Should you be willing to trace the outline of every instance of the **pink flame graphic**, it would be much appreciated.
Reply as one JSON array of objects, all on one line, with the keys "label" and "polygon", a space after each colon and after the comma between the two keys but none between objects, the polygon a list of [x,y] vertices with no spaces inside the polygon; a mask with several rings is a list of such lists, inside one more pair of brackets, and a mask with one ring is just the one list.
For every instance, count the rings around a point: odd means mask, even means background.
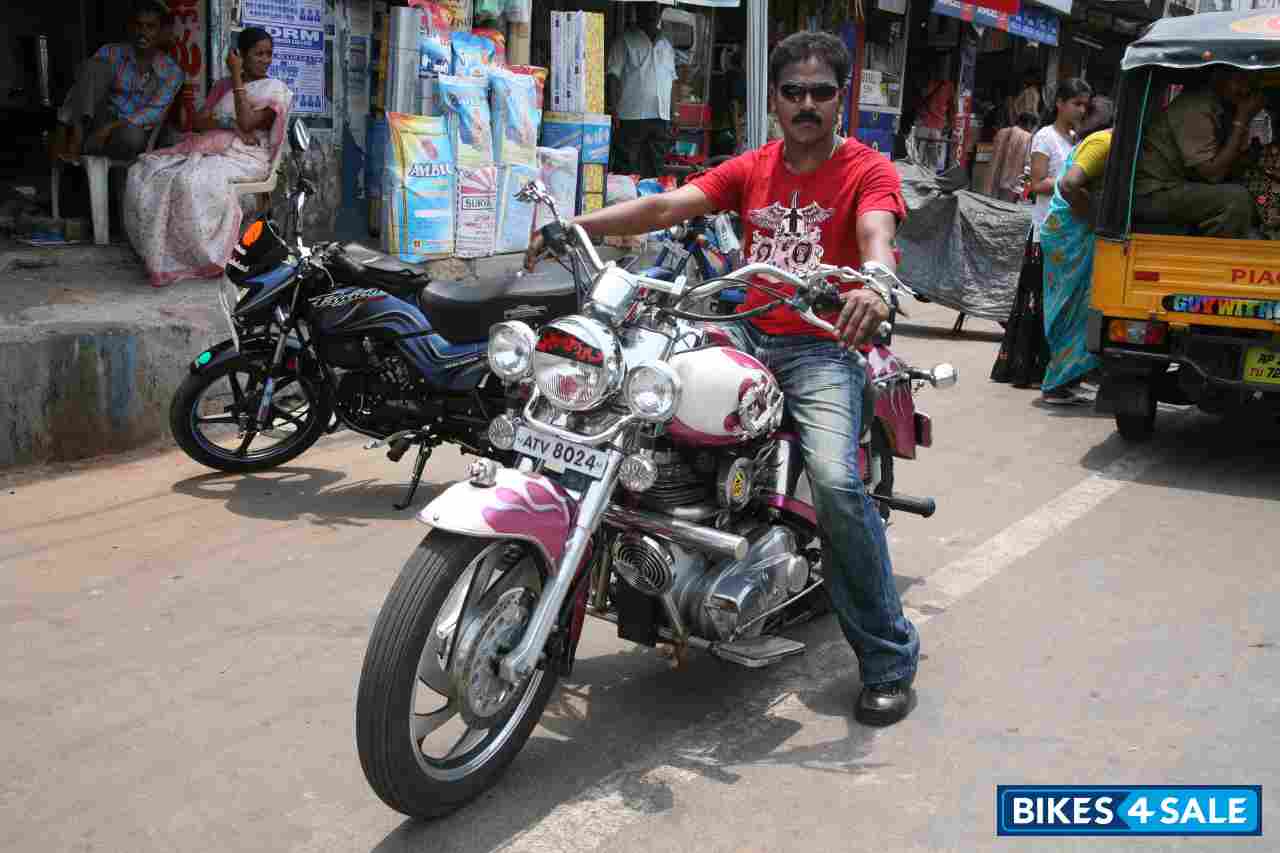
[{"label": "pink flame graphic", "polygon": [[499,505],[482,508],[482,515],[489,527],[496,532],[513,534],[533,539],[543,546],[553,562],[552,571],[557,569],[568,537],[572,519],[572,504],[567,495],[557,486],[549,481],[540,482],[526,481],[527,496],[510,487],[500,486],[494,490]]}]

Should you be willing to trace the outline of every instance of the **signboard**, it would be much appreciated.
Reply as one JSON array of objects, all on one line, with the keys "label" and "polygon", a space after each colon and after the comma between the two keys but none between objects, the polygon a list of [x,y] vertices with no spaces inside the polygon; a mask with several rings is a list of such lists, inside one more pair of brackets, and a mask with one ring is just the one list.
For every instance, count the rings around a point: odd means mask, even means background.
[{"label": "signboard", "polygon": [[936,14],[959,19],[981,27],[993,27],[1035,42],[1057,46],[1059,33],[1059,20],[1052,11],[1024,5],[1021,12],[1015,15],[1009,15],[959,0],[934,0],[932,10]]},{"label": "signboard", "polygon": [[292,114],[328,116],[330,111],[325,89],[326,72],[324,31],[319,28],[287,27],[268,24],[263,27],[273,35],[274,43],[273,59],[268,76],[282,80],[295,95],[291,110]]},{"label": "signboard", "polygon": [[269,24],[294,25],[323,29],[324,24],[324,0],[243,0],[242,17],[245,22],[252,21],[259,25]]},{"label": "signboard", "polygon": [[172,123],[183,130],[190,130],[192,120],[203,103],[207,90],[206,82],[207,66],[204,48],[206,32],[206,15],[202,0],[170,0],[169,5],[174,18],[174,39],[170,51],[170,55],[186,75],[185,83],[177,96],[177,113]]},{"label": "signboard", "polygon": [[243,0],[242,21],[244,26],[258,26],[268,31],[273,36],[273,61],[268,75],[284,82],[293,93],[292,113],[300,115],[329,116],[330,107],[326,92],[327,71],[325,49],[325,0]]}]

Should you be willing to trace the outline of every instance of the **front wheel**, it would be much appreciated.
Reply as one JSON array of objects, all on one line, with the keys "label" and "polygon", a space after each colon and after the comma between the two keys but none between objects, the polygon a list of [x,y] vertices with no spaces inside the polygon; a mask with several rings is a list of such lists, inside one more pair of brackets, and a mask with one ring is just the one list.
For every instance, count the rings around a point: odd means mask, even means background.
[{"label": "front wheel", "polygon": [[543,588],[544,566],[527,545],[513,540],[480,540],[433,529],[411,555],[385,601],[369,641],[359,683],[356,712],[357,745],[365,777],[378,796],[393,809],[411,817],[430,819],[445,816],[490,788],[526,742],[546,706],[557,677],[550,670],[538,668],[519,685],[510,685],[497,676],[497,660],[518,645]]},{"label": "front wheel", "polygon": [[175,394],[170,407],[170,428],[176,442],[193,460],[214,469],[236,473],[248,473],[272,469],[295,458],[312,446],[327,429],[332,413],[326,398],[317,385],[307,378],[296,375],[281,377],[274,386],[268,428],[261,430],[254,428],[265,388],[267,369],[264,363],[238,358],[221,365],[188,376]]}]

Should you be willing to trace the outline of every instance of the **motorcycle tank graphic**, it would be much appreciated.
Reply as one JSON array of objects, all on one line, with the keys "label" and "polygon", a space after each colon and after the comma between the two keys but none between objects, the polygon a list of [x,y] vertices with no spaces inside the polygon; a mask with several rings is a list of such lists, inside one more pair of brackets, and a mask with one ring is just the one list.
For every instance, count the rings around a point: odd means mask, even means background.
[{"label": "motorcycle tank graphic", "polygon": [[748,415],[757,415],[781,394],[776,378],[756,358],[731,347],[709,347],[675,355],[670,362],[681,377],[683,388],[682,399],[676,415],[668,428],[668,435],[677,443],[696,446],[720,446],[741,443],[759,435],[760,431],[743,422],[744,400],[749,408]]},{"label": "motorcycle tank graphic", "polygon": [[468,360],[477,360],[480,372],[487,368],[483,361],[486,344],[456,345],[431,332],[432,326],[417,306],[375,288],[344,288],[315,298],[311,302],[316,333],[322,337],[347,337],[368,336],[376,340],[394,341],[402,354],[431,384],[442,387],[473,387],[478,378],[467,371],[456,373],[459,363]]}]

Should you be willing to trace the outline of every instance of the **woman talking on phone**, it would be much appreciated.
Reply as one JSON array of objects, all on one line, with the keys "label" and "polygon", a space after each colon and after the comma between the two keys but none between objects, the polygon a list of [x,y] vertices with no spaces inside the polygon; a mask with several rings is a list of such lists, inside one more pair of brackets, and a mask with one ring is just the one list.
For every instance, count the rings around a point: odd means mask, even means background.
[{"label": "woman talking on phone", "polygon": [[215,278],[221,274],[239,233],[243,213],[232,183],[266,180],[277,147],[283,142],[292,95],[283,82],[267,77],[273,54],[273,39],[265,30],[250,27],[239,34],[237,48],[230,51],[226,63],[230,75],[215,85],[193,123],[194,133],[177,146],[144,155],[130,168],[125,200],[125,224],[132,245],[142,258],[153,286],[163,286],[185,278]]}]

